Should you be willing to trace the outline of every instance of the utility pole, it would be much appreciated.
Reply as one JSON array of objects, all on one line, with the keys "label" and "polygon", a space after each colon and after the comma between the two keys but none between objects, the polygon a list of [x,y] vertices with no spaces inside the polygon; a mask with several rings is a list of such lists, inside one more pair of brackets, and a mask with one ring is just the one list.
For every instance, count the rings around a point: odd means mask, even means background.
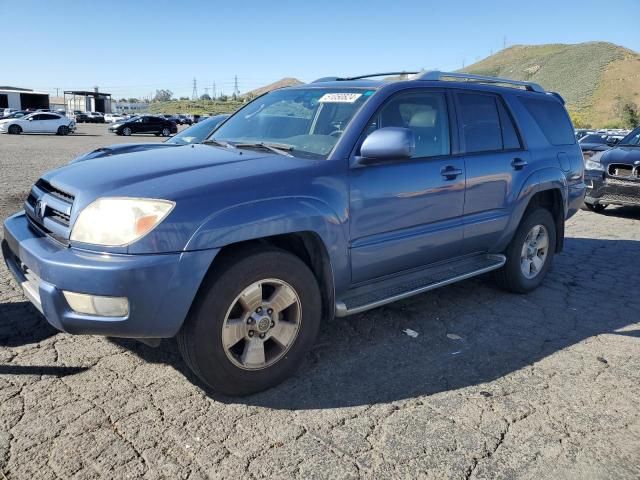
[{"label": "utility pole", "polygon": [[209,88],[207,87],[205,87],[205,95],[209,96],[208,95]]},{"label": "utility pole", "polygon": [[197,82],[195,76],[193,80],[193,85],[192,98],[193,100],[197,100],[198,99],[197,88]]},{"label": "utility pole", "polygon": [[466,68],[465,67],[465,60],[463,57],[462,64],[462,69]]},{"label": "utility pole", "polygon": [[235,96],[239,96],[239,92],[240,94],[238,87],[238,79],[237,75],[235,75],[234,80],[234,94]]},{"label": "utility pole", "polygon": [[212,87],[212,98],[215,99],[217,98],[216,93],[216,83],[214,80]]},{"label": "utility pole", "polygon": [[56,97],[60,96],[59,95],[59,88],[56,88]]},{"label": "utility pole", "polygon": [[503,49],[506,49],[507,47],[507,37],[505,36],[503,36]]}]

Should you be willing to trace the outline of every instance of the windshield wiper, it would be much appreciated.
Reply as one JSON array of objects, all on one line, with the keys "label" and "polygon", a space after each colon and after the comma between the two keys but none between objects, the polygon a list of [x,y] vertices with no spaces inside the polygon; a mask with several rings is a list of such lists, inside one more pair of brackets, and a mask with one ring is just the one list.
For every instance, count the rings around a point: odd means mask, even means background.
[{"label": "windshield wiper", "polygon": [[290,157],[294,156],[287,152],[293,151],[294,147],[286,144],[271,143],[257,142],[255,143],[233,143],[234,147],[242,149],[243,148],[251,149],[252,148],[256,148],[270,151],[274,153]]},{"label": "windshield wiper", "polygon": [[235,146],[227,142],[222,141],[214,138],[210,138],[200,143],[205,144],[220,146],[226,148],[235,148]]}]

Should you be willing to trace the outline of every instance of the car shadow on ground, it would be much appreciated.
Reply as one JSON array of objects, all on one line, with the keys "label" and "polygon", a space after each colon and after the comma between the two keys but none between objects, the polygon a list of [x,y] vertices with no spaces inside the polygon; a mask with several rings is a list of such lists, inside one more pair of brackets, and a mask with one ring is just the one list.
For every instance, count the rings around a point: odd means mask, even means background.
[{"label": "car shadow on ground", "polygon": [[618,207],[610,206],[598,215],[601,215],[621,218],[636,219],[640,219],[640,207],[630,206],[620,206]]},{"label": "car shadow on ground", "polygon": [[[554,267],[541,287],[528,295],[515,295],[500,290],[486,277],[466,281],[345,319],[335,319],[325,324],[307,360],[294,376],[280,385],[265,392],[241,398],[227,398],[207,389],[191,372],[181,358],[174,340],[165,340],[159,348],[151,348],[134,340],[108,339],[148,362],[170,365],[214,399],[224,403],[240,403],[279,409],[319,409],[367,405],[394,401],[472,386],[491,391],[487,383],[531,365],[557,352],[591,337],[603,334],[627,336],[635,341],[640,335],[640,331],[632,326],[639,321],[640,297],[628,286],[640,277],[637,260],[640,256],[640,241],[568,238],[565,252],[555,258]],[[43,340],[56,333],[29,303],[0,303],[0,347],[15,347]],[[416,339],[402,332],[408,328],[418,332]],[[6,373],[31,374],[15,370]],[[65,375],[79,372],[59,371]],[[594,361],[600,361],[594,349]]]},{"label": "car shadow on ground", "polygon": [[59,333],[55,328],[50,325],[30,302],[24,301],[16,302],[0,303],[0,348],[5,347],[18,347],[24,345],[38,343]]},{"label": "car shadow on ground", "polygon": [[[622,259],[640,259],[640,242],[625,240],[604,240],[581,238],[567,238],[566,253],[556,256],[553,270],[539,289],[527,295],[510,294],[497,288],[488,276],[460,283],[345,319],[336,319],[324,325],[315,346],[302,367],[293,378],[268,391],[242,398],[227,398],[207,390],[182,361],[174,341],[164,341],[160,348],[154,349],[130,340],[111,339],[147,361],[171,364],[215,399],[227,403],[242,403],[280,409],[317,409],[376,404],[485,384],[535,363],[546,357],[591,337],[603,334],[612,334],[638,338],[640,329],[621,330],[639,321],[640,298],[626,287],[633,278],[640,279],[637,264]],[[407,327],[419,333],[415,339],[402,332]]]}]

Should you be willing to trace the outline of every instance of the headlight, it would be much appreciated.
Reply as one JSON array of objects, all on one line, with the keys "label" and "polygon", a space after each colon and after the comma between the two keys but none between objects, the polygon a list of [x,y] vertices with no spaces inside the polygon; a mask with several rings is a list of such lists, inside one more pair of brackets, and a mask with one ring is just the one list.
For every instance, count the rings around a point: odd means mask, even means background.
[{"label": "headlight", "polygon": [[174,207],[176,203],[165,200],[113,197],[105,197],[95,201],[82,210],[75,223],[70,237],[72,241],[107,246],[124,246],[140,239],[164,220]]},{"label": "headlight", "polygon": [[604,169],[603,165],[599,161],[602,156],[601,152],[598,153],[593,155],[593,156],[585,158],[585,169],[588,170],[604,171]]}]

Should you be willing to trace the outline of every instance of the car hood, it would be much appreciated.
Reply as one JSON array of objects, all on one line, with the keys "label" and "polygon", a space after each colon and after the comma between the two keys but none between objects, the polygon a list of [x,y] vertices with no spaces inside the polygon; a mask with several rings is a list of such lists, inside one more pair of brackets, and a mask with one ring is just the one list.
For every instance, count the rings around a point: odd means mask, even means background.
[{"label": "car hood", "polygon": [[77,162],[47,173],[42,177],[55,187],[74,195],[76,199],[74,208],[82,208],[95,199],[104,196],[124,196],[158,198],[174,200],[193,193],[194,189],[209,188],[214,184],[280,168],[292,168],[304,160],[250,150],[236,150],[208,145],[196,144],[169,148],[157,148],[112,156],[96,158],[91,161]]},{"label": "car hood", "polygon": [[179,145],[167,143],[130,143],[126,144],[118,144],[105,147],[101,147],[81,155],[73,159],[69,164],[97,158],[105,157],[127,153],[131,153],[148,150],[170,147],[174,147]]},{"label": "car hood", "polygon": [[601,158],[601,163],[607,163],[605,164],[616,163],[634,165],[638,165],[640,161],[640,147],[630,147],[620,146],[611,149],[603,154]]},{"label": "car hood", "polygon": [[611,147],[605,144],[591,143],[581,143],[579,144],[582,150],[606,150],[610,148],[612,148]]}]

